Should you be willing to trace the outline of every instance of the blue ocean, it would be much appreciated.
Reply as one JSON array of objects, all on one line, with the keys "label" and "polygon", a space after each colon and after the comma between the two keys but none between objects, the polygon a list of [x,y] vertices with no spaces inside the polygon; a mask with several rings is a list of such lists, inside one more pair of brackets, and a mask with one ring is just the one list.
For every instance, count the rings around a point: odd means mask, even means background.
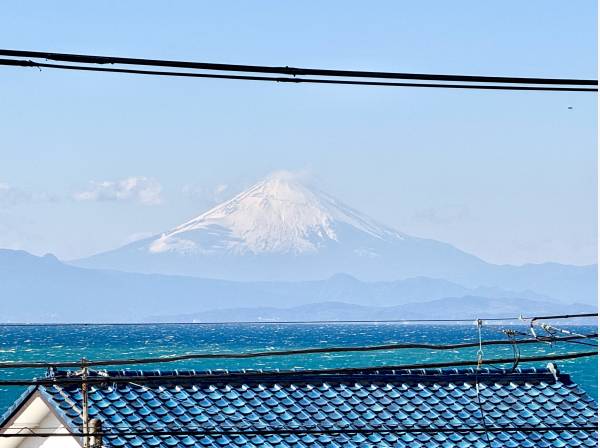
[{"label": "blue ocean", "polygon": [[[0,325],[0,361],[76,361],[84,357],[90,360],[151,357],[191,353],[229,353],[318,347],[379,345],[406,342],[441,343],[478,342],[478,333],[476,325],[416,325],[379,323],[375,324],[222,324],[208,325],[186,324],[126,325],[86,325],[22,326]],[[363,367],[477,359],[477,347],[449,351],[417,349],[355,353],[332,353],[237,360],[200,360],[126,367],[131,370],[148,369],[221,369],[236,370],[244,368],[265,369]],[[570,374],[573,380],[597,399],[598,393],[598,379],[597,356],[555,362],[560,371]],[[577,344],[572,342],[540,343],[519,346],[521,357],[546,355],[595,350],[596,339],[589,339]],[[43,376],[46,372],[41,369],[0,369],[0,379],[30,378]],[[23,387],[0,387],[0,414],[24,391]],[[507,346],[484,346],[484,359],[513,358],[513,347]],[[525,326],[515,327],[483,325],[482,339],[507,339],[501,330],[511,328],[524,332],[528,330]],[[581,333],[595,333],[598,327],[570,326],[569,330]],[[544,363],[526,365],[544,367]]]}]

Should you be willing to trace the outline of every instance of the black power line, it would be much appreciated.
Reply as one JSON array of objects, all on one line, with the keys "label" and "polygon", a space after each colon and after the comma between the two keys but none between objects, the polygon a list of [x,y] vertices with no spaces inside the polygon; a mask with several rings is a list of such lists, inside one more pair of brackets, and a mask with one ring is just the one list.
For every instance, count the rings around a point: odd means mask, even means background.
[{"label": "black power line", "polygon": [[575,318],[594,317],[598,317],[598,313],[583,313],[579,314],[575,314],[555,315],[549,315],[532,317],[531,322],[533,323],[539,320],[549,320],[564,319]]},{"label": "black power line", "polygon": [[595,347],[599,346],[597,344],[582,342],[583,341],[578,341],[572,340],[574,341],[566,341],[564,342],[575,344],[583,345],[588,346]]},{"label": "black power line", "polygon": [[493,90],[534,91],[592,92],[597,91],[597,88],[574,87],[515,86],[511,85],[491,85],[416,83],[394,82],[362,81],[307,78],[238,75],[213,74],[185,72],[124,69],[103,67],[81,66],[47,63],[40,63],[28,60],[14,60],[0,59],[0,65],[59,69],[77,71],[106,72],[128,74],[161,76],[239,80],[286,83],[353,85],[388,87],[448,88],[450,89]]},{"label": "black power line", "polygon": [[[572,92],[596,92],[598,88],[580,87],[572,87],[574,85],[598,85],[595,80],[583,80],[544,78],[519,78],[487,76],[439,75],[400,73],[372,72],[362,72],[338,70],[303,69],[287,68],[295,73],[291,76],[284,77],[245,75],[232,75],[208,73],[182,72],[99,67],[36,62],[30,60],[0,59],[0,65],[11,66],[46,68],[81,71],[103,72],[175,77],[229,79],[251,81],[266,81],[282,83],[294,83],[356,85],[386,87],[412,87],[491,90],[553,91]],[[18,54],[44,54],[50,59],[80,63],[146,65],[153,65],[161,67],[201,66],[226,67],[222,69],[212,68],[203,68],[207,70],[216,70],[234,72],[280,73],[276,67],[246,66],[223,64],[188,63],[184,62],[140,59],[116,58],[100,56],[72,55],[63,55],[51,53],[29,52],[22,52],[10,50],[0,50],[9,55]],[[296,74],[317,73],[321,73],[320,76],[362,78],[410,79],[444,81],[443,83],[389,82],[375,81],[363,81],[344,79],[300,78]],[[476,82],[494,82],[497,84],[449,84],[449,80]],[[511,85],[518,83],[537,84],[532,86],[522,86]],[[571,85],[571,87],[555,87],[555,85]],[[354,73],[353,77],[343,73]]]},{"label": "black power line", "polygon": [[527,77],[485,76],[434,74],[386,72],[346,70],[316,69],[306,68],[229,64],[165,60],[133,58],[91,55],[0,49],[0,56],[27,58],[39,58],[49,60],[74,63],[97,64],[110,64],[165,67],[232,72],[280,74],[291,76],[301,76],[305,75],[329,77],[389,79],[441,81],[466,82],[559,85],[582,85],[597,86],[598,81],[591,79],[574,79]]},{"label": "black power line", "polygon": [[[535,433],[571,431],[598,431],[596,426],[581,425],[563,426],[557,425],[555,426],[490,427],[485,428],[477,427],[435,428],[431,427],[423,428],[414,427],[394,428],[374,428],[370,429],[360,428],[328,429],[317,429],[301,428],[297,429],[281,428],[248,430],[226,429],[202,429],[154,430],[145,430],[131,429],[112,431],[114,430],[105,430],[97,432],[67,432],[57,433],[45,431],[34,432],[36,428],[30,428],[26,427],[18,428],[5,427],[0,429],[20,429],[32,432],[26,433],[0,433],[0,438],[39,437],[83,437],[87,436],[106,437],[122,435],[127,436],[205,436],[248,435],[252,436],[285,435],[341,435],[364,434],[407,434],[411,433],[422,434],[443,433],[447,434],[462,433],[511,432]],[[68,429],[63,427],[55,429]]]},{"label": "black power line", "polygon": [[[325,347],[270,351],[239,353],[193,353],[160,357],[123,359],[112,359],[93,361],[84,361],[87,367],[109,366],[139,364],[151,364],[175,362],[184,360],[207,359],[241,359],[327,353],[366,352],[390,350],[411,349],[446,350],[452,350],[479,346],[480,342],[470,342],[466,343],[444,344],[416,343],[403,343],[365,346]],[[492,340],[482,341],[480,345],[489,346],[501,345],[530,344],[545,342],[567,342],[582,339],[589,339],[598,337],[597,333],[592,334],[557,337],[548,337],[513,340]],[[81,361],[50,362],[44,361],[20,362],[0,362],[0,369],[37,368],[81,367]]]},{"label": "black power line", "polygon": [[[266,379],[288,378],[292,377],[313,375],[321,377],[328,375],[342,376],[347,375],[366,374],[370,373],[375,374],[395,370],[425,369],[472,366],[479,365],[477,360],[463,360],[432,363],[424,363],[397,365],[390,365],[328,369],[315,369],[276,371],[246,371],[230,372],[222,376],[231,379],[242,379],[246,381],[262,381]],[[0,380],[0,386],[46,386],[79,385],[83,383],[91,384],[122,383],[130,383],[183,382],[187,380],[193,380],[199,382],[213,381],[220,376],[214,373],[169,375],[95,376],[90,376],[85,379],[74,377],[50,377],[38,379],[32,379]],[[598,356],[598,351],[581,352],[527,357],[520,357],[520,363],[576,359],[585,357]],[[514,364],[514,358],[498,358],[482,361],[486,364]]]}]

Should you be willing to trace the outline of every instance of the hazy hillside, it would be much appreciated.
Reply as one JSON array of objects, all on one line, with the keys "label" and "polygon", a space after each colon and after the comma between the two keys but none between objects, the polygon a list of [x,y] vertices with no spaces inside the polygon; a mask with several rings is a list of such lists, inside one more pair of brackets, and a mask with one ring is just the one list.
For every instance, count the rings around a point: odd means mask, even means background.
[{"label": "hazy hillside", "polygon": [[[487,304],[481,298],[499,299],[496,303],[520,303],[524,300],[534,301],[542,308],[555,309],[557,300],[532,292],[514,292],[493,288],[470,289],[449,281],[424,278],[416,278],[393,282],[362,282],[346,275],[337,275],[323,281],[295,282],[236,282],[176,276],[137,274],[78,268],[64,264],[52,256],[37,257],[22,251],[0,250],[0,322],[77,321],[109,321],[113,322],[138,321],[153,315],[178,315],[198,313],[216,309],[270,307],[285,308],[320,302],[340,302],[371,307],[404,305],[416,302],[428,302],[449,297],[470,297],[470,304]],[[485,314],[493,313],[496,308],[490,308]],[[444,305],[443,310],[453,311]]]},{"label": "hazy hillside", "polygon": [[[364,306],[338,302],[317,303],[286,308],[269,307],[249,308],[238,308],[206,311],[200,313],[152,316],[145,320],[149,322],[218,322],[263,321],[268,322],[330,320],[336,321],[349,320],[376,320],[431,319],[473,319],[492,317],[517,317],[521,315],[533,317],[537,315],[563,313],[567,310],[564,304],[554,304],[524,299],[496,299],[467,296],[458,298],[448,298],[420,303],[412,303],[391,307]],[[569,312],[574,313],[596,312],[594,307],[578,304],[567,307]],[[579,325],[584,321],[578,321]]]}]

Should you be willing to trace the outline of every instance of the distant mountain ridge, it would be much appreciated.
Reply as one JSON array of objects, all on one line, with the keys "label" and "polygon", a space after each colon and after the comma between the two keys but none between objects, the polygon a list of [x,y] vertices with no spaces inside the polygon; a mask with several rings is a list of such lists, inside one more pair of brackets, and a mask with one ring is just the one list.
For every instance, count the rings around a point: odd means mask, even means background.
[{"label": "distant mountain ridge", "polygon": [[[346,309],[340,316],[357,306],[366,308],[408,306],[404,310],[415,315],[421,312],[452,313],[461,311],[457,308],[448,308],[452,303],[445,300],[468,297],[469,311],[478,310],[488,315],[499,307],[487,311],[482,307],[492,303],[521,304],[524,310],[526,303],[534,302],[540,310],[566,310],[596,308],[593,303],[586,305],[573,305],[529,291],[515,292],[494,288],[469,288],[444,280],[425,278],[416,278],[392,282],[363,282],[347,275],[336,275],[326,280],[299,282],[237,282],[189,277],[130,273],[79,268],[62,263],[53,256],[35,257],[25,251],[0,250],[0,322],[138,322],[153,316],[187,315],[228,309],[285,308],[304,306],[314,307],[314,303],[344,302]],[[424,303],[423,311],[413,310],[409,307]],[[361,310],[365,316],[377,311]],[[246,311],[248,317],[256,315],[256,311]]]},{"label": "distant mountain ridge", "polygon": [[181,275],[239,281],[296,281],[321,280],[339,273],[345,273],[364,281],[392,281],[417,277],[444,279],[471,288],[483,287],[517,291],[529,290],[566,301],[593,303],[596,299],[596,266],[571,266],[554,263],[534,264],[519,266],[491,264],[443,242],[409,236],[379,223],[319,190],[307,185],[289,173],[278,173],[259,182],[230,200],[164,233],[71,263],[77,266],[133,272]]},{"label": "distant mountain ridge", "polygon": [[[271,307],[240,308],[213,310],[197,313],[155,316],[145,319],[146,322],[171,322],[188,323],[211,322],[298,322],[322,320],[335,321],[367,320],[371,321],[434,319],[452,319],[467,320],[462,324],[468,324],[470,320],[490,318],[514,318],[521,315],[530,317],[542,315],[553,315],[565,312],[566,308],[563,304],[541,302],[525,299],[500,299],[466,296],[464,297],[452,297],[417,303],[408,303],[403,305],[382,307],[358,305],[341,302],[321,302],[285,308]],[[595,307],[579,304],[569,306],[569,313],[589,313],[595,311]],[[578,319],[575,324],[593,324],[593,320],[589,319],[585,321]]]}]

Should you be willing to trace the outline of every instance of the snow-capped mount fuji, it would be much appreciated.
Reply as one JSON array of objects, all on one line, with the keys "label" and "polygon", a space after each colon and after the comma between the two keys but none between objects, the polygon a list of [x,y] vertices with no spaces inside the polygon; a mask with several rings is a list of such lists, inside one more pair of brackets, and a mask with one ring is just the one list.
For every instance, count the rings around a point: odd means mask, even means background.
[{"label": "snow-capped mount fuji", "polygon": [[146,273],[172,274],[240,281],[300,281],[325,279],[342,272],[364,281],[393,281],[416,277],[428,277],[452,281],[467,287],[495,287],[520,291],[528,290],[571,301],[587,301],[596,296],[596,266],[569,266],[552,263],[518,266],[489,264],[446,243],[407,235],[377,222],[288,173],[276,173],[257,183],[233,198],[166,232],[72,263],[78,266]]},{"label": "snow-capped mount fuji", "polygon": [[[377,239],[383,241],[403,240],[405,236],[372,220],[322,192],[307,186],[290,173],[281,172],[271,175],[230,200],[167,232],[152,241],[148,248],[151,253],[210,254],[228,253],[238,255],[283,254],[298,255],[316,253],[332,244],[344,244],[341,230],[346,228],[345,239],[351,236],[360,239]],[[355,249],[360,252],[368,253],[368,248],[358,245]]]},{"label": "snow-capped mount fuji", "polygon": [[74,263],[85,267],[106,268],[137,272],[176,274],[235,280],[299,280],[322,279],[338,273],[346,273],[367,280],[396,279],[419,275],[445,276],[458,265],[480,265],[482,261],[447,244],[408,236],[379,223],[304,182],[292,173],[278,172],[255,184],[233,198],[166,232]]}]

